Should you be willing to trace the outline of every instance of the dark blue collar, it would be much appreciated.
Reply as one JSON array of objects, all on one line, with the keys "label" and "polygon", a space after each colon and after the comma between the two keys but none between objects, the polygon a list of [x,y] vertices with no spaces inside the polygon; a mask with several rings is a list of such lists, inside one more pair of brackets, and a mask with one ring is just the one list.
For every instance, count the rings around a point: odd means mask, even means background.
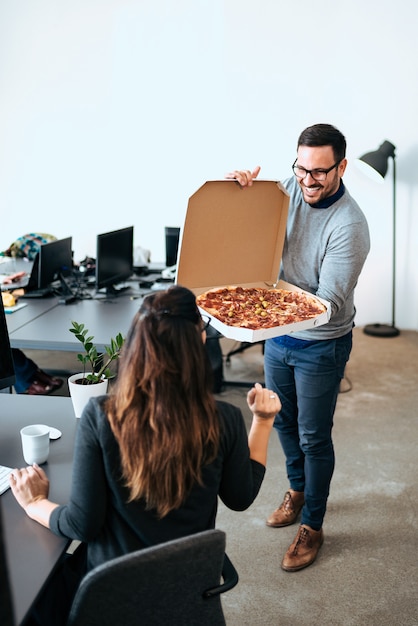
[{"label": "dark blue collar", "polygon": [[331,196],[327,197],[316,203],[310,204],[311,208],[323,209],[328,208],[338,200],[342,197],[345,191],[345,187],[341,179],[339,189]]}]

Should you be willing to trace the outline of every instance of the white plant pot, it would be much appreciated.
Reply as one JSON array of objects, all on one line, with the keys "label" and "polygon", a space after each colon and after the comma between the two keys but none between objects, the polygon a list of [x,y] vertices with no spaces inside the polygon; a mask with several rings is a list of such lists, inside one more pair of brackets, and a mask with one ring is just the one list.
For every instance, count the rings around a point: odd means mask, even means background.
[{"label": "white plant pot", "polygon": [[98,383],[86,385],[76,383],[75,381],[85,376],[82,372],[78,374],[75,374],[69,377],[68,382],[69,390],[76,418],[80,418],[84,408],[90,398],[107,394],[108,383],[108,379],[104,379]]}]

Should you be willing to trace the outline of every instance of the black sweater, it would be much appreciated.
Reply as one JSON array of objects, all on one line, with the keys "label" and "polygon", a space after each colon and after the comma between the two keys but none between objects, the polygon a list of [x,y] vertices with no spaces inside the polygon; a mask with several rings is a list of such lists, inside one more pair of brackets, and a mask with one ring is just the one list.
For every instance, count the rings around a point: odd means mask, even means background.
[{"label": "black sweater", "polygon": [[71,495],[69,503],[55,508],[50,518],[50,528],[56,534],[88,543],[88,569],[92,568],[115,557],[149,546],[215,527],[218,494],[226,506],[234,510],[244,510],[250,506],[259,492],[265,473],[265,467],[249,457],[247,433],[241,410],[225,402],[217,402],[221,425],[221,435],[218,456],[211,464],[202,469],[203,486],[196,485],[182,507],[170,513],[161,520],[157,518],[154,511],[146,511],[143,500],[127,503],[128,493],[121,480],[121,468],[119,448],[102,408],[104,397],[90,400],[77,429],[74,457]]}]

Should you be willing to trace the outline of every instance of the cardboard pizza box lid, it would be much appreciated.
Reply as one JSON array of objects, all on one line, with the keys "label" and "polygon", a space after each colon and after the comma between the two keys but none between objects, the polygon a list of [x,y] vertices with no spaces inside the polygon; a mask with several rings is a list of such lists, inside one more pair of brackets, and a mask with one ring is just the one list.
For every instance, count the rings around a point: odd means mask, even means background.
[{"label": "cardboard pizza box lid", "polygon": [[[298,287],[277,283],[286,230],[289,201],[289,195],[280,182],[268,180],[256,180],[251,187],[242,187],[234,180],[215,180],[204,183],[189,199],[186,215],[179,246],[176,283],[188,287],[197,295],[212,288],[232,285],[265,287],[274,285],[278,287],[301,291]],[[212,326],[228,338],[252,342],[325,323],[329,320],[329,306],[326,302],[327,313],[315,319],[297,323],[272,329],[253,330],[229,326],[212,317]]]},{"label": "cardboard pizza box lid", "polygon": [[255,181],[251,187],[243,188],[234,180],[216,180],[207,182],[190,197],[181,239],[177,272],[177,282],[194,290],[204,291],[209,288],[230,284],[239,284],[265,281],[271,284],[277,281],[285,235],[289,200],[289,196],[280,183],[273,181]]}]

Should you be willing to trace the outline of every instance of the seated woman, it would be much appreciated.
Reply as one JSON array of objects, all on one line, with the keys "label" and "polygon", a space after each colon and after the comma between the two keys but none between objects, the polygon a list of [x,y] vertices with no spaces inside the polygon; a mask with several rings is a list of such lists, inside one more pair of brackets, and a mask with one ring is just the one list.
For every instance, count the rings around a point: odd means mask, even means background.
[{"label": "seated woman", "polygon": [[[119,362],[119,375],[110,396],[90,400],[83,413],[77,430],[70,501],[62,506],[48,500],[48,480],[43,470],[37,466],[15,469],[11,476],[11,488],[17,500],[29,516],[61,536],[81,540],[87,547],[86,567],[79,570],[79,577],[90,569],[110,559],[135,550],[215,527],[218,495],[227,507],[238,511],[247,509],[257,496],[264,477],[268,442],[275,415],[282,408],[277,395],[257,384],[248,392],[247,403],[254,416],[248,436],[242,412],[232,405],[215,399],[212,393],[212,373],[204,347],[206,329],[192,292],[180,286],[174,286],[165,291],[154,293],[145,298],[129,330]],[[60,593],[55,587],[53,596],[56,600]],[[51,623],[59,624],[56,614]],[[51,611],[51,602],[45,603]]]}]

